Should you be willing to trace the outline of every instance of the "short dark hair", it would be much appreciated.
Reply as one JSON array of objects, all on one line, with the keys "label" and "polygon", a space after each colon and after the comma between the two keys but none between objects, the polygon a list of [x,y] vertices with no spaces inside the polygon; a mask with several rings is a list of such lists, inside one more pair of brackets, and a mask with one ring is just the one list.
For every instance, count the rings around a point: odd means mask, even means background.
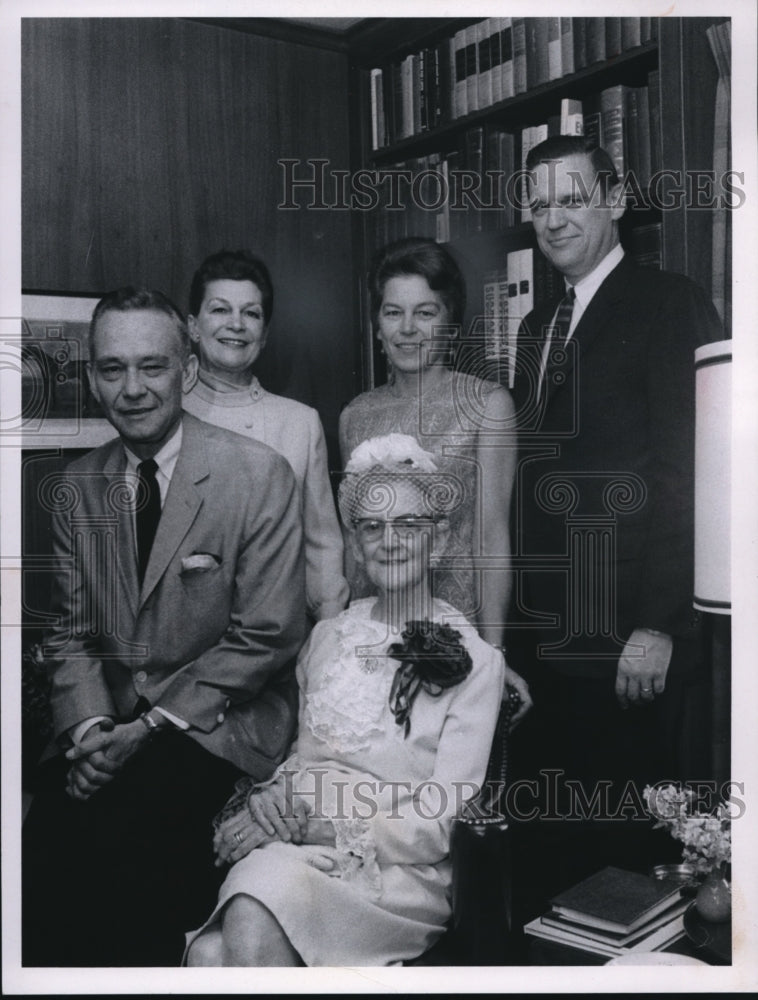
[{"label": "short dark hair", "polygon": [[527,170],[532,170],[539,164],[552,161],[559,161],[572,156],[584,156],[588,157],[595,172],[596,177],[600,178],[603,194],[607,194],[609,189],[620,183],[614,162],[606,150],[584,136],[559,135],[550,137],[531,148],[528,152],[525,165]]},{"label": "short dark hair", "polygon": [[189,296],[189,313],[194,316],[198,315],[205,297],[207,284],[215,280],[229,280],[250,281],[260,289],[265,323],[269,323],[272,315],[274,295],[273,286],[268,268],[262,260],[246,250],[231,251],[223,249],[205,258],[192,277]]},{"label": "short dark hair", "polygon": [[184,317],[176,305],[164,294],[157,290],[126,286],[107,292],[96,305],[89,327],[89,347],[90,359],[94,359],[94,341],[97,324],[105,313],[113,311],[123,312],[136,311],[156,311],[165,314],[173,320],[180,338],[182,359],[186,361],[191,352],[191,343]]},{"label": "short dark hair", "polygon": [[430,239],[410,237],[392,243],[381,249],[376,255],[369,276],[369,287],[372,324],[376,327],[386,284],[392,277],[417,275],[424,278],[432,289],[440,295],[447,310],[451,323],[458,325],[462,323],[466,300],[465,280],[455,260],[447,250]]}]

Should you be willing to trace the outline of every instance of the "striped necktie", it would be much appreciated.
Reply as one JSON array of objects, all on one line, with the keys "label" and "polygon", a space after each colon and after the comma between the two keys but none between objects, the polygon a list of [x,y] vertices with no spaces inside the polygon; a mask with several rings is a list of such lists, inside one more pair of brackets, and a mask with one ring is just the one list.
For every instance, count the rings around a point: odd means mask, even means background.
[{"label": "striped necktie", "polygon": [[568,336],[572,317],[575,299],[575,290],[570,286],[565,295],[560,301],[552,323],[546,330],[546,338],[543,346],[538,386],[538,396],[542,396],[549,356],[552,347],[558,344],[564,344]]},{"label": "striped necktie", "polygon": [[555,341],[563,342],[567,339],[573,313],[575,298],[575,291],[573,287],[569,288],[559,304],[551,330],[551,334]]}]

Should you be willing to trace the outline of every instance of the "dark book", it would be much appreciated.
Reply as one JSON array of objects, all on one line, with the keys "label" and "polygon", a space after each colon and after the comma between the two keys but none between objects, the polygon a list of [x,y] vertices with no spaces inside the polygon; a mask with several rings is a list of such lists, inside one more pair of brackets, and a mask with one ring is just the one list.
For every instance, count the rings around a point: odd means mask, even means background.
[{"label": "dark book", "polygon": [[563,76],[571,74],[575,71],[575,46],[573,25],[574,19],[570,17],[560,18],[561,44],[561,68]]},{"label": "dark book", "polygon": [[[484,170],[484,126],[476,126],[465,130],[464,144],[465,169],[481,178]],[[483,222],[481,209],[474,204],[469,206],[466,213],[466,232],[478,232],[482,230]],[[475,194],[481,195],[481,190]]]},{"label": "dark book", "polygon": [[449,122],[453,117],[454,56],[454,38],[444,39],[436,48],[435,55],[436,89],[436,109],[435,126]]},{"label": "dark book", "polygon": [[514,94],[513,33],[512,18],[501,18],[503,25],[501,33],[502,85],[502,95],[504,100],[515,95]]},{"label": "dark book", "polygon": [[549,75],[548,37],[549,27],[549,18],[526,18],[526,53],[527,91],[539,85],[548,81]]},{"label": "dark book", "polygon": [[622,50],[622,38],[621,17],[607,17],[605,20],[605,58],[610,58],[620,54]]},{"label": "dark book", "polygon": [[661,139],[660,94],[660,78],[658,69],[648,73],[648,97],[651,170],[651,176],[662,169]]},{"label": "dark book", "polygon": [[624,93],[625,143],[625,166],[634,176],[639,185],[640,179],[639,148],[638,92],[636,87],[628,87]]},{"label": "dark book", "polygon": [[584,136],[595,146],[604,146],[604,139],[602,113],[600,103],[600,95],[595,94],[585,98],[582,103]]},{"label": "dark book", "polygon": [[492,104],[499,103],[503,98],[503,55],[501,46],[502,38],[501,26],[502,18],[490,18],[491,23],[489,40],[490,52],[491,78]]},{"label": "dark book", "polygon": [[571,19],[573,28],[574,56],[574,70],[575,72],[587,66],[587,18],[583,17],[575,17]]},{"label": "dark book", "polygon": [[602,115],[603,146],[613,161],[620,179],[624,178],[626,161],[625,156],[626,151],[625,106],[625,93],[627,89],[625,85],[619,84],[602,90],[600,97],[600,104]]},{"label": "dark book", "polygon": [[527,89],[527,57],[526,18],[513,18],[512,29],[513,73],[513,80],[514,94],[524,93]]},{"label": "dark book", "polygon": [[[540,919],[543,925],[570,934],[575,938],[583,939],[587,938],[601,942],[614,947],[635,949],[648,942],[653,933],[665,928],[669,928],[680,918],[691,903],[690,899],[680,898],[644,924],[631,932],[619,932],[605,931],[569,920],[551,911]],[[665,930],[661,936],[666,937]]]},{"label": "dark book", "polygon": [[479,28],[477,23],[464,29],[466,77],[467,114],[478,109],[478,50],[477,41]]},{"label": "dark book", "polygon": [[623,52],[641,45],[641,17],[621,17],[621,45]]},{"label": "dark book", "polygon": [[453,39],[454,63],[454,90],[453,105],[454,117],[458,118],[466,115],[467,111],[466,56],[466,42],[465,29],[461,29],[455,35]]},{"label": "dark book", "polygon": [[606,37],[605,18],[586,18],[586,31],[587,65],[591,65],[599,61],[605,61],[606,57]]},{"label": "dark book", "polygon": [[490,20],[481,22],[477,26],[478,74],[477,84],[478,88],[478,108],[487,108],[493,103],[492,80],[492,48],[490,40]]},{"label": "dark book", "polygon": [[548,23],[548,79],[552,80],[560,78],[563,74],[562,61],[561,20],[559,17],[551,17],[546,19]]},{"label": "dark book", "polygon": [[640,38],[641,44],[649,43],[652,39],[652,17],[640,17]]},{"label": "dark book", "polygon": [[550,900],[554,912],[578,923],[605,930],[630,933],[652,919],[681,897],[681,887],[670,882],[655,880],[649,876],[608,866]]},{"label": "dark book", "polygon": [[638,164],[640,186],[644,194],[651,181],[652,166],[649,97],[649,91],[647,86],[636,88],[637,96],[638,120]]}]

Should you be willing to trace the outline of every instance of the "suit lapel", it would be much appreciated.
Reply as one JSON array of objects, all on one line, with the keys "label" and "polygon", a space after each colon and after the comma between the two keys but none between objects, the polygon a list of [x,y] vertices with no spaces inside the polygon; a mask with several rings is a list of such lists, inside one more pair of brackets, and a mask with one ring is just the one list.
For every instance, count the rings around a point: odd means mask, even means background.
[{"label": "suit lapel", "polygon": [[126,460],[120,440],[116,440],[113,448],[104,463],[103,471],[106,481],[104,485],[103,504],[103,512],[111,517],[115,514],[117,522],[116,556],[122,593],[126,598],[132,616],[136,616],[139,591],[136,556],[136,544],[134,532],[132,493],[132,484],[126,480]]},{"label": "suit lapel", "polygon": [[183,420],[183,433],[181,449],[174,469],[148,563],[139,600],[140,609],[160,580],[195,519],[204,499],[202,490],[196,486],[209,475],[202,424],[185,414]]}]

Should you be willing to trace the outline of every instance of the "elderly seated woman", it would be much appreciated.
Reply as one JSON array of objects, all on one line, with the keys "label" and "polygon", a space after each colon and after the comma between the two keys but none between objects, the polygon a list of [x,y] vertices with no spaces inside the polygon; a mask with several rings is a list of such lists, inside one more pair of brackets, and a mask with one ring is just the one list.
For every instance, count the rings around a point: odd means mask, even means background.
[{"label": "elderly seated woman", "polygon": [[430,563],[445,550],[449,515],[462,495],[459,482],[438,472],[433,457],[410,436],[393,434],[364,442],[353,453],[340,489],[339,506],[356,556],[376,588],[378,595],[359,600],[332,620],[317,624],[300,656],[297,671],[301,695],[298,739],[292,754],[267,785],[244,788],[217,829],[215,844],[219,862],[232,864],[213,914],[202,928],[188,935],[186,963],[193,966],[342,966],[398,964],[422,954],[442,935],[450,913],[449,833],[454,816],[483,783],[504,684],[502,653],[481,639],[473,626],[456,631],[445,622],[460,615],[430,593]]}]

